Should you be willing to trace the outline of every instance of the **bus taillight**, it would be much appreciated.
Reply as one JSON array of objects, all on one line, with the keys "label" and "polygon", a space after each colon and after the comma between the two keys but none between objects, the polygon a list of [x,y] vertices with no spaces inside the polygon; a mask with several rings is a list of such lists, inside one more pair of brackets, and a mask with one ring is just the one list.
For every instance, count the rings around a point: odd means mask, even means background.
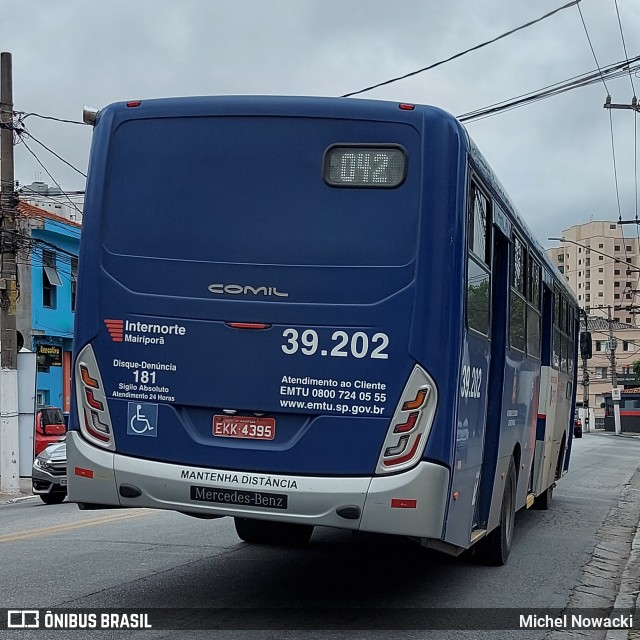
[{"label": "bus taillight", "polygon": [[377,474],[395,472],[407,469],[414,466],[419,460],[426,444],[433,420],[437,403],[437,390],[434,382],[424,369],[416,365],[411,373],[391,421],[381,452],[377,467]]},{"label": "bus taillight", "polygon": [[78,356],[76,366],[76,377],[75,375],[77,405],[80,430],[86,440],[98,446],[111,450],[115,450],[115,444],[111,420],[105,393],[97,363],[91,345],[87,345]]}]

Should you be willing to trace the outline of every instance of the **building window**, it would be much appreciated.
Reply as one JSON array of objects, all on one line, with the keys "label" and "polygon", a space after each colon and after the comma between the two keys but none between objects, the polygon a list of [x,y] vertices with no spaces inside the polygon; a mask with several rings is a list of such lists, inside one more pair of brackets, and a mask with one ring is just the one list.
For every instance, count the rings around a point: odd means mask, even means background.
[{"label": "building window", "polygon": [[595,377],[599,379],[606,379],[608,376],[608,367],[595,367]]},{"label": "building window", "polygon": [[635,341],[633,340],[624,340],[623,343],[623,351],[627,352],[631,352],[635,351]]},{"label": "building window", "polygon": [[71,311],[75,311],[76,305],[77,276],[78,270],[78,258],[71,258],[70,263],[71,261]]},{"label": "building window", "polygon": [[598,246],[600,249],[604,248],[604,244],[599,244]]},{"label": "building window", "polygon": [[620,245],[615,245],[614,247],[614,251],[619,252],[621,249]]},{"label": "building window", "polygon": [[625,250],[630,252],[631,250],[632,252],[632,247],[630,245],[626,245],[625,248]]},{"label": "building window", "polygon": [[620,271],[621,270],[618,269],[614,270],[614,275],[620,275]]},{"label": "building window", "polygon": [[558,257],[558,262],[563,263],[564,261],[564,254],[559,254]]},{"label": "building window", "polygon": [[559,266],[558,267],[560,273],[564,273],[564,266],[561,265]]},{"label": "building window", "polygon": [[620,286],[620,282],[616,281],[615,283],[614,281],[614,288],[619,288]]},{"label": "building window", "polygon": [[610,224],[610,229],[616,229],[616,225],[614,224]]},{"label": "building window", "polygon": [[43,289],[42,303],[44,307],[54,309],[56,308],[57,292],[57,287],[61,285],[61,281],[56,268],[56,260],[55,253],[48,251],[43,251],[42,255],[43,265],[42,269]]},{"label": "building window", "polygon": [[603,341],[598,341],[595,341],[595,350],[596,352],[600,352],[603,351],[602,344],[603,346]]},{"label": "building window", "polygon": [[618,299],[620,299],[620,295],[619,293],[615,293],[614,295],[614,299],[620,300]]},{"label": "building window", "polygon": [[599,280],[598,283],[599,285],[603,285],[603,280]]}]

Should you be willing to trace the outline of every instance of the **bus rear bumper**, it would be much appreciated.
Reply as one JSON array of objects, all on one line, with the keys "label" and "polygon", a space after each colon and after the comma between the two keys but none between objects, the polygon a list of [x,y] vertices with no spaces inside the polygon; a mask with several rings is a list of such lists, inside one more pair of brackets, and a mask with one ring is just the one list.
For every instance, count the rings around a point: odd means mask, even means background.
[{"label": "bus rear bumper", "polygon": [[[387,477],[313,477],[218,470],[133,458],[97,448],[83,440],[77,431],[67,433],[68,495],[71,502],[109,506],[155,508],[206,516],[236,516],[426,538],[440,539],[442,535],[449,481],[449,470],[439,465],[424,461],[409,471]],[[138,497],[126,497],[138,492]]]}]

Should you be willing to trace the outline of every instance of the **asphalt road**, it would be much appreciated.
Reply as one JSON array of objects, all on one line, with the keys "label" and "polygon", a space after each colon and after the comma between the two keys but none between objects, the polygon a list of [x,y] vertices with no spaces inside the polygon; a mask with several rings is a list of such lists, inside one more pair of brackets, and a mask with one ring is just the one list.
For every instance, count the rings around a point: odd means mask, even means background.
[{"label": "asphalt road", "polygon": [[[278,608],[364,608],[381,615],[401,612],[405,608],[526,608],[605,607],[613,604],[640,514],[640,440],[597,433],[574,442],[570,473],[559,482],[550,511],[525,511],[518,514],[513,549],[506,567],[483,567],[471,557],[451,558],[423,550],[410,541],[374,536],[354,536],[348,532],[317,528],[309,545],[300,550],[248,545],[237,539],[231,519],[199,520],[175,513],[144,510],[82,512],[71,504],[45,506],[38,498],[0,506],[0,606],[15,608],[191,608],[250,607],[274,610],[271,626],[278,627]],[[99,631],[0,632],[0,640],[33,637],[41,638],[134,637],[147,638],[205,637],[242,638],[423,638],[568,638],[572,634],[543,629],[532,631],[403,631],[347,630],[317,631],[239,630],[188,632],[162,631],[115,632]],[[313,619],[315,629],[323,627],[317,613]],[[588,638],[605,637],[603,632],[589,632]]]}]

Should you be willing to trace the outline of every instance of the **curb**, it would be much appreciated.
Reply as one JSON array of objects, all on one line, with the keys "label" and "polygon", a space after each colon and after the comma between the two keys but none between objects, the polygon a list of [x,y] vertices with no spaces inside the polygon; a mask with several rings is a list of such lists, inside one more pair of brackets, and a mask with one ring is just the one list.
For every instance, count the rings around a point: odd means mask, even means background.
[{"label": "curb", "polygon": [[[640,603],[639,577],[640,573],[640,524],[634,537],[630,554],[622,573],[619,593],[616,598],[614,604],[614,609],[631,611],[635,614]],[[605,640],[640,640],[640,629],[636,628],[631,630],[608,630],[606,635]],[[636,625],[638,621],[634,621]]]},{"label": "curb", "polygon": [[36,495],[31,494],[27,495],[20,494],[14,497],[10,497],[12,494],[5,494],[0,496],[0,504],[13,504],[22,502],[33,499],[39,497]]}]

